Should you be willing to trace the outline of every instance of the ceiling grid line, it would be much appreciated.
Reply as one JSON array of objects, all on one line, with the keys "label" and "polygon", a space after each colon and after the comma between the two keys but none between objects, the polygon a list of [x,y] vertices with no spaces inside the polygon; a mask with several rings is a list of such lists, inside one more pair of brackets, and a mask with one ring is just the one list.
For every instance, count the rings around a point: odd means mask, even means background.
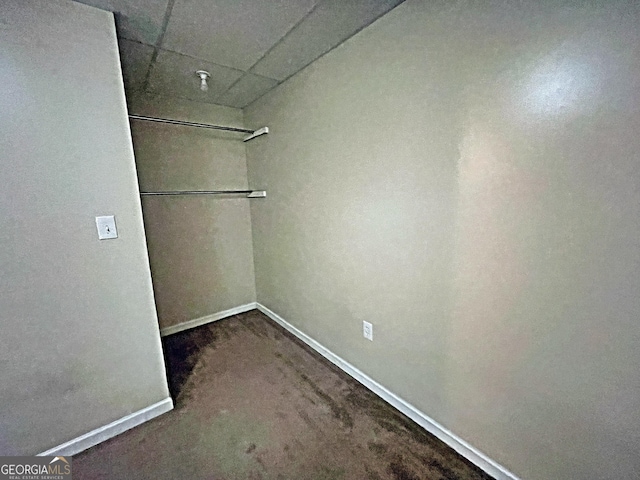
[{"label": "ceiling grid line", "polygon": [[[279,84],[283,83],[290,79],[302,70],[313,63],[331,52],[340,46],[352,37],[356,35],[363,30],[377,21],[381,16],[377,16],[368,23],[364,24],[348,36],[340,41],[318,56],[314,58],[292,73],[285,78],[281,80],[279,80]],[[398,2],[397,1],[393,8],[401,3],[406,0],[402,0]],[[385,12],[384,11],[383,15],[389,12],[389,10]],[[250,105],[253,101],[245,106],[245,107]],[[252,68],[256,66],[254,65]]]},{"label": "ceiling grid line", "polygon": [[243,73],[248,73],[237,68],[224,65],[211,61],[202,59],[198,57],[191,55],[175,51],[175,50],[168,49],[162,48],[157,49],[160,50],[185,57],[187,57],[194,60],[205,61],[208,63],[227,69]]},{"label": "ceiling grid line", "polygon": [[154,49],[145,77],[142,88],[143,92],[147,90],[152,68],[156,61],[159,51],[161,48],[162,44],[170,18],[175,2],[175,0],[168,0],[167,7],[164,15],[160,33],[155,43]]},{"label": "ceiling grid line", "polygon": [[[255,62],[248,70],[244,72],[242,76],[231,85],[224,94],[220,95],[219,97],[227,93],[237,84],[249,74],[251,74],[264,77],[264,76],[257,74],[252,71],[257,64],[271,52],[275,48],[293,31],[304,21],[309,17],[318,6],[320,2],[318,2],[274,44],[259,58]],[[281,83],[279,80],[276,84],[271,88],[274,88]],[[271,80],[277,80],[276,78]],[[272,78],[270,77],[265,77],[266,78]]]},{"label": "ceiling grid line", "polygon": [[275,49],[278,45],[282,43],[286,37],[287,37],[303,23],[318,7],[323,0],[319,0],[307,13],[304,17],[303,17],[292,27],[276,42],[247,70],[247,73],[254,73],[253,71],[255,66]]},{"label": "ceiling grid line", "polygon": [[[215,0],[73,0],[115,13],[121,60],[127,97],[142,96],[188,99],[197,102],[244,108],[347,40],[404,1],[399,0],[303,0]],[[200,91],[196,70],[205,70],[211,73],[208,92]]]}]

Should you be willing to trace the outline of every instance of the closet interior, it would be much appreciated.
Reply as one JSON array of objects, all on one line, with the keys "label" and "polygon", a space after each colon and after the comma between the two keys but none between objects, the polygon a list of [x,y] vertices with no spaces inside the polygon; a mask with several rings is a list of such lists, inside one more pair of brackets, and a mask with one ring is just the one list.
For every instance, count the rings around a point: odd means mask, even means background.
[{"label": "closet interior", "polygon": [[[130,102],[130,120],[154,290],[162,336],[173,333],[253,308],[256,301],[249,202],[263,200],[268,193],[258,185],[250,189],[247,176],[245,141],[258,142],[267,136],[255,135],[255,131],[244,127],[241,111],[232,108],[176,99],[164,104],[156,99],[150,99],[148,103]],[[261,127],[262,135],[268,130]]]}]

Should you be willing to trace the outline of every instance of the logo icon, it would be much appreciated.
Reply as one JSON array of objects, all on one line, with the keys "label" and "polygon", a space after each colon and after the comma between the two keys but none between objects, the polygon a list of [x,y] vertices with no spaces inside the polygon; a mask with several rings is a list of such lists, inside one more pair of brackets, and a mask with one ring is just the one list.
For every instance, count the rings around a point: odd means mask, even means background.
[{"label": "logo icon", "polygon": [[17,456],[15,457],[0,457],[0,480],[70,480],[72,477],[72,458],[61,456]]}]

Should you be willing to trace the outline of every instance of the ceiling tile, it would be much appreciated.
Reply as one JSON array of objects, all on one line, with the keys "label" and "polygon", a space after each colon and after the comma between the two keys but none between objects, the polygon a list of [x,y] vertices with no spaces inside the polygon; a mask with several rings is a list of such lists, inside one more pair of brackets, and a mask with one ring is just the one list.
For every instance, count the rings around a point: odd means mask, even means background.
[{"label": "ceiling tile", "polygon": [[119,37],[134,40],[151,45],[155,45],[162,31],[162,27],[168,3],[168,0],[76,0],[76,1],[115,13],[116,24]]},{"label": "ceiling tile", "polygon": [[250,70],[255,73],[280,80],[284,80],[354,34],[361,29],[403,1],[404,0],[323,0],[316,9]]},{"label": "ceiling tile", "polygon": [[272,79],[248,73],[246,74],[224,94],[220,97],[216,99],[216,103],[239,108],[243,108],[277,85],[279,81]]},{"label": "ceiling tile", "polygon": [[150,65],[154,50],[154,47],[127,40],[121,39],[118,41],[119,46],[125,89],[129,95],[142,90],[148,69]]},{"label": "ceiling tile", "polygon": [[[244,74],[240,71],[202,61],[198,59],[172,52],[160,50],[155,62],[152,66],[147,91],[154,94],[179,97],[209,103],[215,103],[214,99],[223,93],[237,80]],[[211,77],[208,81],[209,88],[207,92],[202,92],[199,87],[201,81],[194,72],[201,69],[210,72]]]},{"label": "ceiling tile", "polygon": [[246,71],[257,61],[282,37],[312,9],[317,0],[176,0],[170,18],[162,46],[164,48]]}]

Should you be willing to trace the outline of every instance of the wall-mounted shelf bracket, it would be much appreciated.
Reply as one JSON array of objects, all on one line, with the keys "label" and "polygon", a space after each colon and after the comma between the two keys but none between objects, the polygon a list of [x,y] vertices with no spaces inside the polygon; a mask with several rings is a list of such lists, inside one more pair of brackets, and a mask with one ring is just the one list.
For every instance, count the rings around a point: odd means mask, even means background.
[{"label": "wall-mounted shelf bracket", "polygon": [[270,133],[268,127],[263,127],[255,131],[250,135],[249,135],[242,140],[245,142],[262,135]]}]

